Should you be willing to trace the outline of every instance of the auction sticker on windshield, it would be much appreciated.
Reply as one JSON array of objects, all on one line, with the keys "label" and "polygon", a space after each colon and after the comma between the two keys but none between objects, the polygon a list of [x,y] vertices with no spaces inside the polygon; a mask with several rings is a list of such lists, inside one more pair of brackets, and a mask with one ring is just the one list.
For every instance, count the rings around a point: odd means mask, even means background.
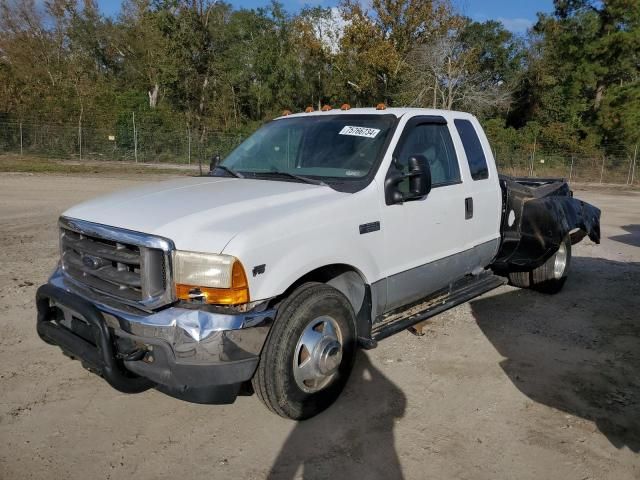
[{"label": "auction sticker on windshield", "polygon": [[345,126],[339,133],[341,135],[346,135],[363,137],[370,138],[375,138],[380,131],[380,129],[371,128],[365,127],[349,126]]}]

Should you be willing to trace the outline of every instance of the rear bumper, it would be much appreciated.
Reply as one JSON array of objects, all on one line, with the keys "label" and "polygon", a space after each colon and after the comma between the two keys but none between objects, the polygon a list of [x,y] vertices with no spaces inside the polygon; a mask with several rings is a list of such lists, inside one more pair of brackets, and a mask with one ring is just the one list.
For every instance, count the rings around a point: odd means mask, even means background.
[{"label": "rear bumper", "polygon": [[178,398],[199,403],[233,403],[242,384],[253,376],[274,315],[272,311],[225,314],[175,307],[170,307],[156,313],[118,309],[88,297],[87,292],[57,271],[48,283],[39,288],[37,294],[37,330],[40,337],[48,343],[59,346],[66,354],[81,361],[85,367],[103,377],[111,386],[124,393],[135,393],[154,388]]}]

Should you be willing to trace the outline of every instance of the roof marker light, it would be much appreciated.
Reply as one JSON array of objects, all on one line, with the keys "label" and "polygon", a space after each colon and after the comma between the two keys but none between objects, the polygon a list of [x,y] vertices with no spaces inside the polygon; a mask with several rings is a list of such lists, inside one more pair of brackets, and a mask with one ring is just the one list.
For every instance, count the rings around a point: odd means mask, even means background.
[{"label": "roof marker light", "polygon": [[330,105],[324,105],[321,110],[324,112],[332,110],[332,106]]},{"label": "roof marker light", "polygon": [[376,110],[385,110],[387,108],[385,104],[383,103],[379,103],[378,105],[377,103]]},{"label": "roof marker light", "polygon": [[345,103],[340,107],[341,110],[346,111],[351,109],[351,106],[349,104]]},{"label": "roof marker light", "polygon": [[314,112],[314,108],[312,106],[308,106],[305,110],[305,113],[309,113]]},{"label": "roof marker light", "polygon": [[286,109],[282,112],[282,116],[287,116],[292,114],[292,112],[290,110]]}]

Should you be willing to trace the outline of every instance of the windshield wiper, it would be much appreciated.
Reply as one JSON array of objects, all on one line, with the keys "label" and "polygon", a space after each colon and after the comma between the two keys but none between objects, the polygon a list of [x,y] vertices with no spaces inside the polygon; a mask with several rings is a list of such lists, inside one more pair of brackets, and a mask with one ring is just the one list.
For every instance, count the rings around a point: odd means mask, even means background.
[{"label": "windshield wiper", "polygon": [[236,178],[245,178],[245,176],[241,173],[237,171],[231,169],[223,165],[217,165],[214,169],[219,169],[224,171]]},{"label": "windshield wiper", "polygon": [[329,186],[325,182],[315,179],[291,173],[274,169],[268,172],[261,172],[262,175],[269,174],[285,176],[305,183],[322,186]]}]

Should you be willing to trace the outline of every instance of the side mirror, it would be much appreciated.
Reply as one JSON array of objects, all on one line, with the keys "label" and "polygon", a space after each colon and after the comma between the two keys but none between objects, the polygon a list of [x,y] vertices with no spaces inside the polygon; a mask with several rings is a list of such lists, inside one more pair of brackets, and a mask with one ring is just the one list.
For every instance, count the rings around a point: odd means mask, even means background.
[{"label": "side mirror", "polygon": [[216,167],[220,164],[221,160],[221,156],[218,154],[217,154],[211,158],[210,163],[209,171],[212,172],[214,171]]},{"label": "side mirror", "polygon": [[410,196],[415,199],[422,198],[428,195],[432,186],[432,182],[430,166],[426,158],[421,155],[416,155],[409,158],[409,172],[407,175],[409,178]]},{"label": "side mirror", "polygon": [[[432,181],[429,163],[423,155],[413,155],[408,160],[409,172],[405,174],[397,170],[389,172],[385,181],[385,189],[386,203],[389,205],[408,201],[421,199],[428,195],[432,186]],[[400,192],[399,185],[405,179],[409,179],[409,193]]]}]

